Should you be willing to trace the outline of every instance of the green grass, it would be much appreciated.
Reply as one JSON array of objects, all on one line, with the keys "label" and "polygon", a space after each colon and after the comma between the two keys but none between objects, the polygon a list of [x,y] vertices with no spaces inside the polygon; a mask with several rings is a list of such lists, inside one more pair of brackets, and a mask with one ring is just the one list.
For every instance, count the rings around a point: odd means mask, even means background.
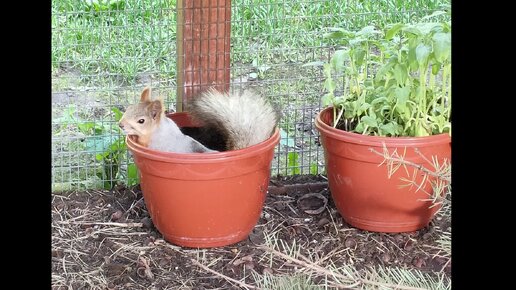
[{"label": "green grass", "polygon": [[[176,57],[175,47],[176,27],[176,0],[135,0],[129,1],[111,0],[114,4],[96,12],[85,0],[52,0],[52,68],[55,73],[61,68],[74,68],[80,71],[83,81],[94,83],[111,77],[117,85],[133,85],[140,73],[151,73],[159,77],[175,78]],[[323,46],[322,33],[327,27],[343,27],[349,29],[355,29],[368,24],[380,25],[397,21],[409,21],[425,15],[429,11],[439,8],[450,1],[427,0],[423,1],[352,1],[331,0],[319,1],[272,0],[234,0],[232,10],[232,62],[249,64],[257,59],[263,62],[280,64],[291,61],[305,61],[310,48]]]},{"label": "green grass", "polygon": [[[320,1],[240,0],[234,2],[232,25],[232,41],[234,45],[233,56],[233,61],[246,63],[253,60],[253,49],[256,54],[274,63],[284,63],[285,60],[294,61],[300,57],[307,48],[320,47],[325,45],[321,36],[323,31],[330,27],[340,27],[352,30],[367,25],[382,25],[393,22],[414,20],[425,15],[430,11],[441,8],[447,1],[356,1]],[[268,51],[265,55],[261,51]]]},{"label": "green grass", "polygon": [[175,1],[152,1],[148,0],[120,1],[120,5],[116,7],[110,7],[98,12],[90,8],[84,0],[53,0],[52,5],[52,68],[54,73],[60,68],[73,68],[79,71],[83,81],[92,82],[106,78],[114,78],[118,84],[131,84],[135,82],[138,75],[145,72],[154,73],[163,77],[175,78]]},{"label": "green grass", "polygon": [[[95,153],[84,148],[87,140],[109,138],[109,129],[101,136],[86,135],[78,128],[80,121],[61,122],[69,105],[80,99],[76,113],[84,121],[106,124],[115,124],[114,116],[110,111],[113,106],[125,106],[136,101],[142,86],[151,83],[157,94],[164,96],[168,108],[174,108],[176,79],[176,0],[129,0],[93,1],[101,4],[95,7],[87,4],[92,0],[52,0],[52,53],[52,89],[54,93],[69,92],[77,98],[53,106],[53,182],[59,188],[90,188],[102,183],[97,173],[104,165],[95,160]],[[294,146],[282,146],[273,162],[273,174],[306,174],[323,171],[323,156],[311,134],[316,128],[309,128],[303,133],[298,127],[311,125],[323,91],[323,76],[320,66],[302,66],[310,62],[327,61],[333,50],[332,44],[321,37],[330,27],[340,27],[352,30],[371,24],[382,26],[391,22],[416,20],[435,10],[451,4],[449,0],[370,1],[364,0],[232,0],[231,53],[231,69],[233,81],[243,76],[245,86],[255,86],[278,105],[283,114],[280,125],[286,134],[282,140],[282,145],[305,144],[302,148]]]}]

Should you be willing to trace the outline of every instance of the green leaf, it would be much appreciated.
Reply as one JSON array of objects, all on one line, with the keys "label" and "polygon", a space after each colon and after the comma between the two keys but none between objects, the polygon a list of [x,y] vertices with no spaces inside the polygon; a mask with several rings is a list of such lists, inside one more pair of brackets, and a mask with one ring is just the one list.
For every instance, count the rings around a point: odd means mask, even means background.
[{"label": "green leaf", "polygon": [[78,129],[83,133],[88,135],[92,133],[95,126],[95,123],[93,122],[84,122],[86,123],[81,123],[77,124]]},{"label": "green leaf", "polygon": [[337,73],[339,73],[343,71],[344,66],[344,62],[349,59],[349,50],[336,50],[334,54],[331,59],[331,62],[332,66]]},{"label": "green leaf", "polygon": [[329,93],[327,94],[332,97],[333,97],[333,93],[336,87],[336,85],[332,78],[326,78],[325,82],[324,83],[324,88],[326,88],[327,89]]},{"label": "green leaf", "polygon": [[351,101],[353,102],[347,102],[345,105],[343,116],[346,119],[354,119],[352,118],[356,117],[356,101]]},{"label": "green leaf", "polygon": [[360,122],[356,125],[356,126],[353,131],[357,133],[363,134],[364,132],[364,123]]},{"label": "green leaf", "polygon": [[321,99],[321,100],[323,107],[327,107],[333,105],[334,103],[334,96],[332,94],[326,93]]},{"label": "green leaf", "polygon": [[137,166],[133,163],[129,164],[128,163],[127,171],[128,181],[128,185],[131,186],[135,185],[139,183],[139,178]]},{"label": "green leaf", "polygon": [[358,47],[364,42],[368,40],[363,37],[357,37],[349,39],[349,46],[352,47]]},{"label": "green leaf", "polygon": [[406,120],[409,120],[411,116],[411,113],[409,107],[405,104],[398,104],[400,105],[396,105],[395,110],[402,116],[403,120],[402,122],[406,122]]},{"label": "green leaf", "polygon": [[431,22],[427,22],[429,23],[419,23],[415,25],[420,32],[420,35],[429,35],[432,31],[437,32],[442,30],[442,25],[439,23]]},{"label": "green leaf", "polygon": [[96,160],[98,161],[102,161],[107,155],[107,153],[97,153],[95,156]]},{"label": "green leaf", "polygon": [[316,163],[311,163],[310,166],[310,174],[313,175],[317,175],[318,173],[318,167]]},{"label": "green leaf", "polygon": [[368,116],[364,116],[361,118],[361,122],[370,127],[376,128],[377,126],[378,128],[378,124],[376,119],[372,117]]},{"label": "green leaf", "polygon": [[387,135],[387,134],[391,136],[397,136],[398,134],[397,129],[398,131],[398,126],[397,124],[393,122],[390,122],[386,124],[382,124],[380,127],[380,131],[383,133],[380,135]]},{"label": "green leaf", "polygon": [[405,24],[399,23],[398,23],[394,25],[386,32],[385,37],[386,40],[391,40],[395,34],[399,32],[398,31],[404,27],[405,27]]},{"label": "green leaf", "polygon": [[329,28],[333,31],[323,34],[323,38],[330,39],[341,39],[350,38],[354,37],[354,33],[349,31],[342,28]]},{"label": "green leaf", "polygon": [[437,75],[439,72],[441,67],[441,63],[436,62],[438,63],[433,63],[432,66],[432,74]]},{"label": "green leaf", "polygon": [[361,29],[361,30],[356,33],[356,35],[369,37],[369,36],[380,33],[378,30],[376,30],[374,26],[366,26]]},{"label": "green leaf", "polygon": [[379,81],[385,74],[391,70],[393,66],[397,63],[397,58],[396,56],[392,56],[387,63],[380,67],[376,74],[376,81]]},{"label": "green leaf", "polygon": [[444,33],[440,32],[435,34],[434,34],[432,38],[433,49],[436,60],[440,62],[440,63],[444,63],[447,59],[448,60],[451,54],[451,33]]},{"label": "green leaf", "polygon": [[115,115],[115,121],[118,122],[119,122],[123,115],[123,114],[118,108],[114,107],[112,107],[111,110]]},{"label": "green leaf", "polygon": [[363,49],[361,48],[357,48],[353,50],[353,58],[357,67],[361,66],[363,63],[366,53],[367,52]]},{"label": "green leaf", "polygon": [[[386,97],[378,97],[374,98],[371,102],[372,107],[373,106],[378,104],[380,103],[384,104],[382,103],[387,103],[387,101],[388,101]],[[365,107],[362,104],[361,108]],[[366,107],[368,108],[371,106]]]},{"label": "green leaf", "polygon": [[408,57],[409,67],[410,65],[411,70],[418,70],[419,66],[416,56],[416,54],[417,40],[413,39],[412,38],[409,42]]},{"label": "green leaf", "polygon": [[85,123],[81,123],[77,124],[78,129],[84,134],[89,135],[99,135],[103,134],[106,130],[105,125],[104,127],[101,123],[91,122],[83,122]]},{"label": "green leaf", "polygon": [[406,86],[402,87],[396,87],[394,91],[394,95],[396,98],[396,104],[398,105],[405,106],[410,94],[410,88]]},{"label": "green leaf", "polygon": [[342,39],[346,37],[346,34],[344,32],[340,31],[334,31],[330,32],[323,34],[323,38],[330,39]]},{"label": "green leaf", "polygon": [[451,30],[451,22],[447,21],[448,22],[443,22],[441,23],[442,27],[442,32],[450,32]]},{"label": "green leaf", "polygon": [[393,109],[391,104],[387,104],[385,103],[380,107],[379,111],[381,116],[388,116],[388,115],[392,110]]},{"label": "green leaf", "polygon": [[113,153],[119,154],[122,151],[126,149],[125,145],[124,138],[116,137],[115,138],[112,142],[109,147],[110,152]]},{"label": "green leaf", "polygon": [[372,105],[370,103],[364,102],[365,103],[360,103],[359,108],[358,106],[358,111],[360,115],[361,113],[366,111],[370,108],[371,108]]},{"label": "green leaf", "polygon": [[115,185],[115,181],[113,180],[107,180],[109,181],[104,181],[104,189],[107,190],[111,190],[114,186]]},{"label": "green leaf", "polygon": [[416,59],[420,67],[421,66],[426,66],[427,62],[428,64],[428,60],[431,50],[432,49],[428,46],[424,44],[419,44],[416,48],[415,52],[416,54]]},{"label": "green leaf", "polygon": [[429,136],[429,134],[425,127],[422,125],[418,125],[420,126],[416,126],[415,131],[415,137],[420,137]]},{"label": "green leaf", "polygon": [[403,64],[399,64],[399,63],[395,65],[394,70],[394,76],[396,81],[398,85],[404,85],[408,75],[407,67]]},{"label": "green leaf", "polygon": [[299,161],[298,163],[299,156],[297,152],[289,152],[288,155],[288,166],[291,170],[291,173],[294,174],[300,174]]},{"label": "green leaf", "polygon": [[334,97],[333,99],[333,103],[331,105],[335,107],[344,106],[347,102],[346,103],[346,98],[344,96],[340,96],[338,97]]},{"label": "green leaf", "polygon": [[414,36],[418,36],[422,35],[422,32],[417,28],[411,25],[410,26],[406,26],[401,30],[405,33],[409,34],[413,34]]},{"label": "green leaf", "polygon": [[330,63],[325,63],[323,66],[323,71],[324,75],[327,79],[331,79],[332,77],[332,67]]}]

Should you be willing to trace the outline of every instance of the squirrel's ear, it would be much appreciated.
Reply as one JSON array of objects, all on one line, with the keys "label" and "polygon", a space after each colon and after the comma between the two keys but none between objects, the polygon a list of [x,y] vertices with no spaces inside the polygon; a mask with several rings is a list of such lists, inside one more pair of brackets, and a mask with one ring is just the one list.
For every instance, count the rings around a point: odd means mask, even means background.
[{"label": "squirrel's ear", "polygon": [[163,104],[161,99],[160,99],[152,102],[149,106],[152,118],[155,119],[159,118],[160,117],[162,112],[163,112]]},{"label": "squirrel's ear", "polygon": [[149,87],[145,87],[141,94],[140,102],[147,102],[151,100],[151,88]]}]

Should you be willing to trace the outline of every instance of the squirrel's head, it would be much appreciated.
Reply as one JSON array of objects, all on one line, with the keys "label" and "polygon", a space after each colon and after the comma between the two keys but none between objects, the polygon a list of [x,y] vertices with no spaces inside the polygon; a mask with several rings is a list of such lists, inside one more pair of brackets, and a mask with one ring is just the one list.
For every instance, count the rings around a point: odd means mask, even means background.
[{"label": "squirrel's head", "polygon": [[151,87],[147,87],[141,92],[140,103],[128,106],[119,122],[119,126],[126,135],[133,135],[137,136],[137,142],[146,147],[152,133],[156,128],[164,114],[163,100],[161,98],[153,101],[151,99]]}]

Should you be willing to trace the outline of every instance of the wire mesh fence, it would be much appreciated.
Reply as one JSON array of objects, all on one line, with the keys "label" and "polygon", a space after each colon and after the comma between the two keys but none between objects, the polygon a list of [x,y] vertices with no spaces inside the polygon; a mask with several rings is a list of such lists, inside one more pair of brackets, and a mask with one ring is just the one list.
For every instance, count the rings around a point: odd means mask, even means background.
[{"label": "wire mesh fence", "polygon": [[[320,100],[324,93],[324,78],[321,64],[328,61],[336,45],[322,36],[333,26],[355,31],[366,25],[382,26],[399,21],[411,22],[450,4],[450,1],[417,1],[315,0],[311,1],[293,0],[196,0],[192,1],[180,0],[53,0],[52,5],[52,182],[54,191],[90,188],[108,188],[119,182],[131,184],[136,182],[135,169],[116,121],[128,105],[137,102],[143,86],[151,86],[155,95],[163,96],[168,110],[177,110],[177,97],[184,80],[178,80],[177,62],[181,55],[177,54],[177,45],[182,39],[177,30],[181,29],[182,13],[191,5],[218,5],[222,2],[230,2],[230,67],[228,79],[231,89],[252,88],[270,99],[282,112],[280,124],[282,138],[276,150],[271,171],[272,175],[313,174],[324,173],[324,157],[313,122],[321,106]],[[206,41],[222,37],[227,35],[206,35]],[[213,50],[213,44],[208,44],[208,49]]]}]

